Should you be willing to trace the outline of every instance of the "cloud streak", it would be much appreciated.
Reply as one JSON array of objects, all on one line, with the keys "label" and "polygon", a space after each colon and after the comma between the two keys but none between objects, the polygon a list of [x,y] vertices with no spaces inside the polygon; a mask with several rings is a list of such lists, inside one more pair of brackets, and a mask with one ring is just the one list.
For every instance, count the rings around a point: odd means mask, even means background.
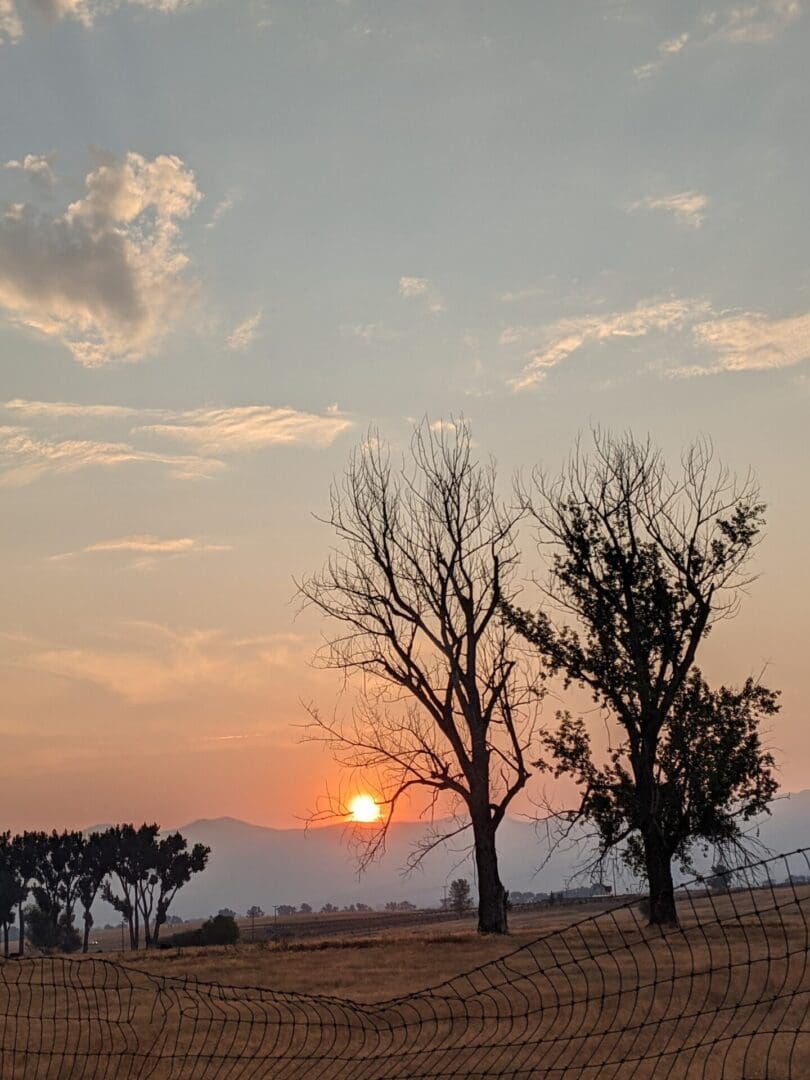
[{"label": "cloud streak", "polygon": [[26,429],[7,427],[0,427],[0,486],[17,486],[30,483],[47,475],[63,475],[90,468],[111,469],[133,464],[162,466],[168,468],[173,476],[180,479],[194,479],[210,477],[224,468],[224,464],[211,457],[162,453],[138,448],[128,443],[83,439],[56,440],[39,438]]},{"label": "cloud streak", "polygon": [[717,355],[716,370],[736,372],[743,371],[764,371],[792,367],[810,358],[810,314],[774,319],[759,313],[748,313],[725,317],[698,324],[694,330],[696,340]]},{"label": "cloud streak", "polygon": [[[88,468],[117,468],[129,465],[159,465],[169,470],[171,477],[183,479],[210,478],[226,469],[225,457],[283,446],[327,447],[342,433],[353,426],[350,419],[333,408],[320,415],[288,408],[258,405],[189,410],[141,409],[120,406],[12,399],[1,406],[11,418],[21,418],[23,424],[0,426],[0,485],[29,483],[47,474],[65,474]],[[61,436],[68,423],[77,428],[77,438],[56,437],[35,427],[59,426]],[[166,447],[167,442],[184,444],[181,451]],[[126,428],[123,436],[114,429]]]},{"label": "cloud streak", "polygon": [[194,447],[204,453],[229,454],[283,445],[304,444],[317,447],[329,446],[337,436],[352,426],[350,419],[333,411],[323,415],[300,412],[290,408],[278,408],[270,406],[245,406],[238,407],[190,410],[175,413],[165,412],[163,422],[146,425],[137,430],[181,442]]},{"label": "cloud streak", "polygon": [[705,220],[705,213],[709,204],[708,196],[692,190],[669,195],[649,196],[630,205],[629,210],[634,211],[641,209],[645,210],[660,211],[672,215],[679,225],[694,229],[700,228]]},{"label": "cloud streak", "polygon": [[[644,303],[629,311],[600,315],[591,315],[559,321],[546,329],[544,343],[529,354],[529,360],[521,373],[509,384],[517,391],[527,390],[541,383],[553,369],[587,346],[628,338],[641,338],[655,334],[678,335],[681,351],[691,353],[695,358],[659,369],[668,378],[692,378],[723,373],[776,370],[795,366],[810,358],[810,313],[774,318],[756,311],[733,314],[715,312],[707,301],[671,299],[665,301]],[[501,336],[501,345],[521,344],[534,331],[519,327],[508,327]],[[700,359],[708,354],[708,362]]]},{"label": "cloud streak", "polygon": [[744,0],[704,15],[691,31],[686,31],[676,37],[662,42],[658,45],[654,59],[635,68],[633,73],[638,80],[649,79],[660,71],[670,58],[689,48],[714,42],[754,45],[760,45],[774,40],[800,19],[805,11],[802,0]]},{"label": "cloud streak", "polygon": [[0,45],[8,43],[14,44],[22,37],[23,33],[22,23],[13,0],[0,0]]},{"label": "cloud streak", "polygon": [[227,348],[232,351],[241,351],[249,347],[257,338],[263,318],[263,311],[260,309],[237,325],[228,337],[226,341]]},{"label": "cloud streak", "polygon": [[399,293],[405,299],[420,302],[431,314],[439,314],[446,311],[446,306],[439,292],[428,278],[404,276],[399,279]]},{"label": "cloud streak", "polygon": [[[163,538],[150,534],[139,534],[93,543],[75,551],[52,556],[51,561],[71,560],[79,556],[100,554],[125,555],[135,554],[141,556],[148,556],[151,562],[153,558],[163,556],[172,557],[202,553],[218,553],[232,550],[231,545],[212,544],[192,537]],[[139,560],[136,565],[142,565],[144,560]]]},{"label": "cloud streak", "polygon": [[[510,383],[515,390],[525,390],[542,382],[550,371],[589,343],[602,343],[621,338],[640,338],[654,332],[669,332],[682,326],[695,316],[696,310],[709,311],[708,304],[696,305],[692,302],[678,299],[642,304],[631,310],[600,316],[590,316],[561,320],[550,327],[546,335],[547,341],[533,352],[521,374]],[[502,334],[501,342],[511,344],[521,340],[517,332],[511,327]]]},{"label": "cloud streak", "polygon": [[27,9],[51,25],[67,19],[77,22],[89,30],[93,27],[98,16],[109,13],[120,7],[134,6],[166,14],[177,13],[197,6],[202,0],[19,0],[19,5],[13,0],[0,0],[0,45],[4,42],[16,43],[23,35],[23,27],[19,12]]},{"label": "cloud streak", "polygon": [[231,700],[234,694],[266,694],[278,671],[301,663],[312,647],[298,635],[284,634],[241,640],[218,630],[204,629],[179,630],[153,623],[131,622],[120,624],[105,634],[105,644],[79,647],[59,647],[44,642],[33,646],[23,653],[19,663],[33,670],[94,685],[122,699],[130,705],[147,705],[198,697],[201,690],[226,693]]}]

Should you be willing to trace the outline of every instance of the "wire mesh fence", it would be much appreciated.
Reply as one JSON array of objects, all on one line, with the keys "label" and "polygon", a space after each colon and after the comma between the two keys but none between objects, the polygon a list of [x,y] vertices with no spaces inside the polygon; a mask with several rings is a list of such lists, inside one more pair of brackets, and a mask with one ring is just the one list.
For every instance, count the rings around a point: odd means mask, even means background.
[{"label": "wire mesh fence", "polygon": [[244,987],[205,984],[188,977],[163,977],[95,958],[50,957],[8,961],[0,965],[0,1077],[4,1080],[36,1078],[154,1078],[158,1080],[249,1080],[307,1078],[375,1080],[462,1077],[567,1080],[644,1080],[661,1077],[761,1080],[810,1077],[810,849],[769,859],[736,871],[734,889],[713,893],[697,882],[678,890],[678,927],[650,928],[634,902],[542,935],[500,958],[417,993],[377,1004]]}]

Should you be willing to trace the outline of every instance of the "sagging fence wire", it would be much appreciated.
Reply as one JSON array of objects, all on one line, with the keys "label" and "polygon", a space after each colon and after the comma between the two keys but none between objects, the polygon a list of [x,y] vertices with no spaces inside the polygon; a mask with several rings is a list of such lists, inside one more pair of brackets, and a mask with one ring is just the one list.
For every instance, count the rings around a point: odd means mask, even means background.
[{"label": "sagging fence wire", "polygon": [[568,1080],[613,1080],[682,1077],[718,1080],[804,1080],[810,1076],[810,849],[766,859],[737,871],[730,891],[711,892],[698,880],[678,889],[678,927],[651,928],[634,901],[541,935],[504,956],[422,991],[380,1003],[364,1004],[345,999],[198,982],[195,978],[160,976],[97,958],[46,957],[7,961],[0,965],[0,1076],[2,1080],[154,1078],[158,1080],[309,1080],[380,1080],[457,1077]]}]

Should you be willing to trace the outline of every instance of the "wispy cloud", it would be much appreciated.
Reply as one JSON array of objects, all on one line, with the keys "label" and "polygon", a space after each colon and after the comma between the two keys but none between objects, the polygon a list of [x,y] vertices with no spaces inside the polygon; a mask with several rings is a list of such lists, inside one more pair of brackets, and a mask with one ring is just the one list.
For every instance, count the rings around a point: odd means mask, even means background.
[{"label": "wispy cloud", "polygon": [[257,338],[263,318],[263,311],[260,309],[238,324],[227,338],[226,343],[227,348],[233,351],[240,351],[246,349]]},{"label": "wispy cloud", "polygon": [[[176,13],[196,6],[202,0],[21,0],[21,5],[42,18],[48,23],[56,23],[65,19],[76,21],[88,29],[92,28],[98,16],[108,13],[118,8],[130,5],[165,13]],[[15,0],[0,0],[0,45],[4,40],[14,42],[23,36],[23,28]]]},{"label": "wispy cloud", "polygon": [[696,339],[717,355],[718,370],[731,371],[770,370],[794,366],[810,358],[810,314],[774,319],[759,313],[750,312],[699,323],[694,329]]},{"label": "wispy cloud", "polygon": [[87,175],[85,196],[67,207],[63,214],[51,215],[24,205],[20,212],[0,219],[0,307],[11,321],[60,339],[83,366],[95,366],[115,360],[135,361],[152,351],[186,305],[192,289],[184,274],[188,261],[179,244],[179,222],[190,215],[201,197],[192,173],[178,157],[162,155],[150,161],[135,152],[99,166]]},{"label": "wispy cloud", "polygon": [[168,468],[175,477],[184,479],[208,477],[224,468],[223,464],[212,457],[160,453],[136,447],[128,443],[83,439],[43,439],[22,428],[0,426],[0,486],[27,484],[48,474],[54,475],[71,473],[88,468],[114,468],[134,464],[158,465]]},{"label": "wispy cloud", "polygon": [[0,45],[7,43],[16,43],[23,35],[22,23],[13,0],[0,0]]},{"label": "wispy cloud", "polygon": [[[665,378],[692,378],[746,371],[766,371],[792,367],[810,359],[810,313],[775,318],[755,311],[732,314],[715,312],[707,301],[671,299],[644,303],[629,311],[602,315],[589,315],[556,322],[545,331],[543,345],[532,351],[522,373],[510,383],[516,391],[528,389],[544,380],[553,369],[587,345],[625,338],[639,338],[654,334],[679,335],[679,353],[690,355],[676,363],[647,365],[646,370],[656,370]],[[508,344],[520,344],[532,330],[528,328],[509,328],[501,339]]]},{"label": "wispy cloud", "polygon": [[47,155],[26,154],[22,160],[13,159],[5,162],[3,166],[6,170],[22,171],[33,179],[42,183],[49,188],[55,185],[57,178],[52,167],[53,155]]},{"label": "wispy cloud", "polygon": [[634,75],[639,79],[646,79],[652,77],[662,66],[668,57],[672,56],[682,51],[689,41],[690,34],[685,32],[675,38],[666,40],[658,45],[656,59],[634,68]]},{"label": "wispy cloud", "polygon": [[446,306],[439,292],[428,278],[403,276],[399,280],[399,294],[409,300],[415,300],[421,302],[432,314],[439,314],[446,311]]},{"label": "wispy cloud", "polygon": [[648,79],[658,73],[669,59],[686,49],[715,42],[726,42],[744,44],[761,44],[771,41],[783,33],[804,14],[803,0],[749,0],[749,2],[725,4],[720,8],[703,15],[692,29],[659,44],[654,58],[634,69],[634,74],[638,80]]},{"label": "wispy cloud", "polygon": [[183,629],[143,622],[125,622],[108,629],[103,644],[63,647],[45,642],[30,645],[21,654],[17,663],[30,669],[97,686],[134,705],[145,705],[196,697],[202,692],[266,694],[278,670],[300,665],[311,650],[311,644],[298,635],[284,634],[241,640],[219,630],[205,629]]},{"label": "wispy cloud", "polygon": [[[644,303],[631,310],[604,315],[566,319],[553,324],[545,334],[546,342],[533,351],[520,376],[510,382],[515,390],[525,390],[543,381],[550,371],[588,343],[606,342],[612,339],[643,337],[653,332],[667,332],[683,326],[700,311],[709,312],[709,305],[676,299]],[[521,339],[514,337],[506,340],[511,344]]]},{"label": "wispy cloud", "polygon": [[121,419],[141,415],[145,412],[151,414],[160,415],[162,410],[144,410],[123,406],[100,404],[88,404],[65,402],[54,402],[20,399],[12,399],[1,404],[4,409],[26,417],[51,419],[68,418]]},{"label": "wispy cloud", "polygon": [[383,323],[378,322],[376,323],[364,323],[358,324],[348,327],[342,327],[342,332],[350,335],[364,342],[371,343],[390,342],[397,339],[397,333]]},{"label": "wispy cloud", "polygon": [[133,565],[141,567],[152,562],[159,557],[174,557],[205,553],[218,553],[232,550],[230,545],[215,544],[193,537],[163,538],[149,534],[139,534],[110,540],[100,541],[83,547],[76,551],[51,556],[51,560],[56,562],[72,560],[80,556],[100,554],[123,555],[136,555],[141,557]]},{"label": "wispy cloud", "polygon": [[302,444],[322,447],[330,445],[337,436],[351,427],[353,423],[346,417],[332,411],[322,415],[300,412],[293,409],[268,406],[245,406],[241,407],[203,409],[164,414],[164,422],[145,425],[138,430],[189,444],[205,453],[226,454],[280,445]]},{"label": "wispy cloud", "polygon": [[210,220],[206,223],[205,228],[209,230],[215,229],[226,215],[237,205],[240,196],[236,189],[231,189],[217,205],[214,210]]},{"label": "wispy cloud", "polygon": [[[163,465],[174,478],[208,478],[225,469],[224,456],[252,452],[274,447],[296,445],[323,448],[352,426],[352,421],[332,406],[322,415],[269,406],[242,406],[191,410],[141,409],[117,406],[15,399],[1,405],[11,418],[21,417],[24,426],[0,426],[0,484],[24,484],[47,474],[71,473],[88,467],[113,468],[135,464]],[[189,453],[165,448],[166,442],[180,442],[191,448]],[[59,424],[61,438],[34,428]],[[65,438],[62,430],[68,423],[77,428],[77,438]],[[155,448],[155,440],[163,441],[163,447]],[[123,424],[126,434],[119,433]]]},{"label": "wispy cloud", "polygon": [[705,219],[705,213],[710,201],[707,196],[696,191],[690,190],[669,195],[649,196],[633,203],[628,207],[629,211],[635,211],[641,209],[660,211],[670,214],[674,217],[678,224],[695,229],[700,228]]},{"label": "wispy cloud", "polygon": [[504,303],[511,304],[519,303],[527,300],[539,298],[547,293],[547,289],[543,286],[538,286],[529,287],[514,291],[507,291],[500,296],[500,300]]},{"label": "wispy cloud", "polygon": [[743,43],[759,43],[768,41],[779,35],[800,18],[803,12],[803,4],[797,0],[756,0],[756,2],[737,4],[719,21],[718,33],[727,40]]}]

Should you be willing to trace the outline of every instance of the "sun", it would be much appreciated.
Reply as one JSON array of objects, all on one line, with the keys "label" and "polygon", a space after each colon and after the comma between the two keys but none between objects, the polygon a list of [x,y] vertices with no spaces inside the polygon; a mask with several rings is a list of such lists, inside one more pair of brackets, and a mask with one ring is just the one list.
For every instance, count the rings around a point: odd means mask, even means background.
[{"label": "sun", "polygon": [[380,816],[380,810],[378,804],[372,796],[367,794],[359,794],[350,801],[349,806],[351,821],[358,823],[373,823],[379,820]]}]

